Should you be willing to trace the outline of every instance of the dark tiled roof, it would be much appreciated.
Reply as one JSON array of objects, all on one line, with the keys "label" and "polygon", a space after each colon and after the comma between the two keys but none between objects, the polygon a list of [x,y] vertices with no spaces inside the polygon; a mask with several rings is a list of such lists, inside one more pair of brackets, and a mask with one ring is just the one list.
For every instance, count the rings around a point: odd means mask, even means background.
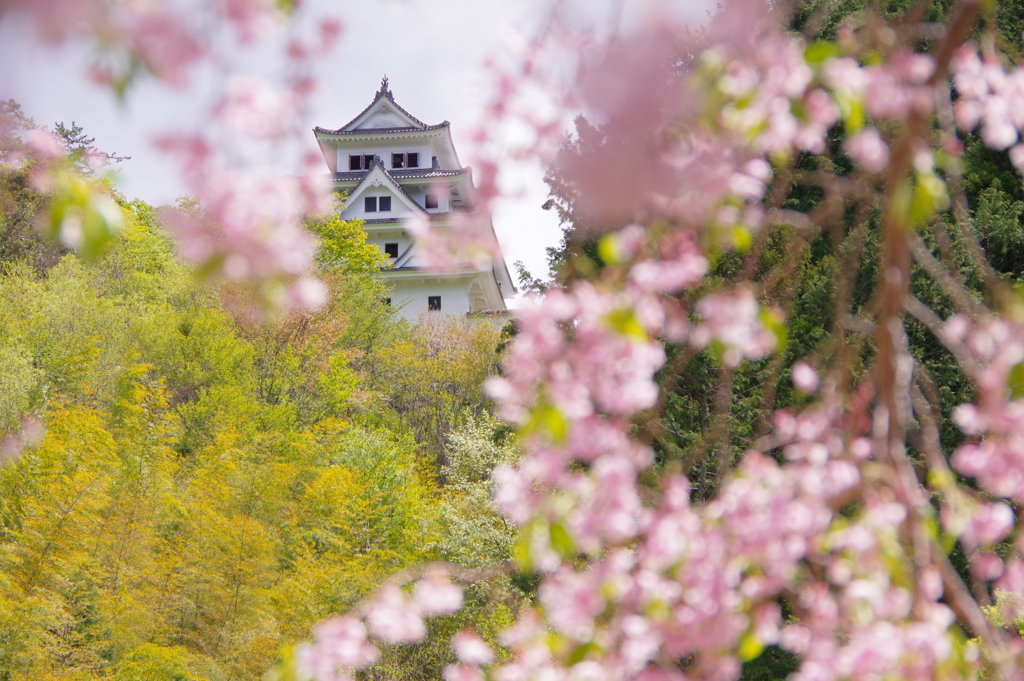
[{"label": "dark tiled roof", "polygon": [[[314,132],[333,134],[364,134],[370,132],[386,132],[407,131],[419,129],[438,129],[449,125],[448,121],[432,126],[426,124],[413,116],[396,102],[385,80],[374,98],[368,106],[349,122],[335,130],[326,129],[318,126],[314,128]],[[385,98],[401,112],[417,124],[418,128],[409,127],[368,129],[349,131],[344,130],[369,111],[381,98]]]},{"label": "dark tiled roof", "polygon": [[419,206],[418,202],[402,187],[383,165],[380,160],[379,156],[375,156],[371,162],[369,170],[361,172],[359,179],[365,179],[366,175],[375,168],[379,167],[385,176],[390,180],[392,185],[414,205]]},{"label": "dark tiled roof", "polygon": [[361,180],[369,171],[362,170],[360,171],[353,171],[337,172],[333,174],[333,179],[336,181],[357,180]]},{"label": "dark tiled roof", "polygon": [[379,128],[363,128],[352,130],[344,130],[344,126],[336,130],[332,130],[324,128],[318,126],[314,128],[314,132],[336,135],[356,135],[397,132],[412,132],[441,129],[450,126],[450,122],[444,121],[439,124],[420,127],[401,127]]},{"label": "dark tiled roof", "polygon": [[407,169],[394,169],[390,171],[393,177],[397,178],[418,178],[449,177],[456,176],[467,172],[471,169],[467,167],[459,169],[447,170],[429,168]]},{"label": "dark tiled roof", "polygon": [[[365,224],[371,225],[376,224],[403,224],[409,216],[398,216],[390,218],[358,218]],[[446,211],[441,213],[428,213],[427,215],[430,221],[443,221],[450,218],[450,214]]]},{"label": "dark tiled roof", "polygon": [[503,309],[485,310],[467,312],[466,316],[470,317],[481,316],[481,317],[492,316],[511,315],[511,310],[507,308]]},{"label": "dark tiled roof", "polygon": [[449,275],[460,275],[468,273],[480,272],[468,262],[461,265],[456,265],[454,269],[446,271],[441,271],[435,268],[419,266],[411,266],[393,267],[383,272],[405,272],[422,271],[431,276],[436,275],[442,276]]},{"label": "dark tiled roof", "polygon": [[[459,175],[467,172],[470,168],[466,168],[455,170],[446,170],[427,168],[420,168],[416,169],[394,169],[387,171],[394,179],[432,178],[439,177],[450,177]],[[338,172],[334,174],[333,179],[337,181],[349,181],[362,179],[369,170],[362,170],[360,171],[350,171]]]}]

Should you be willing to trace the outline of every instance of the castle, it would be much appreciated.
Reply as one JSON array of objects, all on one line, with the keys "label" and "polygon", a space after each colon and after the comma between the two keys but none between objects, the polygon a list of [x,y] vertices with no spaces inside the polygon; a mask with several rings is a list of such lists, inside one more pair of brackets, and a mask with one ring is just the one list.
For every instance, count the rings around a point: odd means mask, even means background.
[{"label": "castle", "polygon": [[[471,211],[474,201],[471,167],[462,167],[453,144],[448,120],[436,125],[426,125],[396,103],[385,77],[371,104],[348,123],[337,129],[314,128],[314,134],[332,175],[334,192],[346,195],[343,219],[362,219],[369,243],[379,246],[392,264],[379,275],[393,286],[392,302],[409,321],[417,321],[423,314],[438,312],[456,315],[475,313],[504,313],[506,297],[516,292],[503,257],[483,268],[467,265],[446,272],[424,264],[406,227],[406,220],[417,216],[442,227],[461,211]],[[489,221],[484,228],[494,231]]]}]

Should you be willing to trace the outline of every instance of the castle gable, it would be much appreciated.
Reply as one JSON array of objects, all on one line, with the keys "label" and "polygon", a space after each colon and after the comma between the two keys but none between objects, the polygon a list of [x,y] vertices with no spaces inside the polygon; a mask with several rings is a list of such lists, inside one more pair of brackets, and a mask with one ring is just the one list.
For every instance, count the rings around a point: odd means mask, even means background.
[{"label": "castle gable", "polygon": [[[466,217],[475,204],[471,168],[462,166],[455,150],[447,120],[437,125],[426,125],[396,103],[385,78],[371,103],[352,120],[338,129],[314,128],[314,133],[329,168],[335,191],[346,196],[342,219],[361,219],[369,244],[379,247],[391,264],[379,274],[393,287],[389,301],[401,309],[401,315],[414,322],[424,313],[466,314],[505,309],[504,296],[516,293],[501,255],[492,263],[466,262],[454,268],[435,268],[419,254],[410,223],[428,221],[445,230]],[[478,228],[493,231],[493,226],[484,218]]]},{"label": "castle gable", "polygon": [[363,219],[392,218],[399,220],[415,215],[422,215],[427,212],[413,200],[405,190],[387,171],[383,166],[375,162],[366,176],[350,193],[344,215],[346,219],[356,218]]},{"label": "castle gable", "polygon": [[396,102],[388,86],[388,80],[385,75],[380,89],[371,103],[359,115],[343,126],[335,130],[316,128],[316,132],[332,134],[340,134],[376,131],[422,130],[441,126],[429,126],[413,116]]}]

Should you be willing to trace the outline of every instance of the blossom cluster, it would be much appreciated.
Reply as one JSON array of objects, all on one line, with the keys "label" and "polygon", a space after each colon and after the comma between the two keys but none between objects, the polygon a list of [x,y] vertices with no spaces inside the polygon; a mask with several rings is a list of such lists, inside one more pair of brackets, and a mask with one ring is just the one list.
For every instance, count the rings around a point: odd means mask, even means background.
[{"label": "blossom cluster", "polygon": [[[836,46],[823,55],[785,32],[770,32],[749,45],[725,41],[704,51],[693,79],[677,86],[681,92],[712,92],[713,113],[679,110],[670,143],[645,160],[653,167],[670,167],[668,183],[649,182],[643,203],[631,205],[629,216],[645,215],[649,228],[635,224],[600,239],[600,273],[549,292],[520,313],[504,376],[487,386],[505,418],[521,426],[525,452],[519,466],[496,469],[497,502],[521,528],[525,568],[543,573],[536,603],[502,639],[514,657],[491,672],[500,681],[653,678],[735,679],[742,662],[777,644],[800,658],[795,680],[971,678],[978,670],[979,652],[959,635],[955,590],[936,546],[922,538],[935,524],[967,550],[975,577],[1019,592],[1024,576],[1016,557],[1004,566],[990,549],[1010,533],[1015,523],[1010,507],[947,489],[939,510],[905,465],[906,450],[886,439],[887,419],[869,378],[843,390],[803,361],[793,366],[793,381],[810,404],[774,414],[772,434],[747,453],[709,504],[692,504],[689,482],[682,476],[662,477],[659,489],[647,489],[640,481],[655,461],[650,448],[630,438],[635,418],[658,405],[663,356],[658,337],[700,349],[711,347],[722,364],[731,368],[779,349],[770,318],[779,314],[761,302],[752,285],[730,286],[688,298],[710,268],[710,249],[744,246],[721,238],[722,228],[740,225],[756,236],[766,212],[763,201],[776,166],[799,153],[825,153],[830,129],[842,119],[849,133],[843,150],[869,176],[886,170],[891,157],[885,135],[869,121],[897,124],[934,111],[936,59],[899,48],[868,65]],[[996,495],[1015,496],[1024,466],[1008,431],[1016,427],[1016,401],[1006,399],[1007,374],[1024,359],[1019,333],[991,328],[970,341],[984,370],[973,378],[995,392],[957,413],[959,423],[989,436],[959,449],[953,464]],[[932,209],[942,209],[945,189],[927,144],[917,144],[907,171],[928,191]],[[1020,647],[995,635],[987,641],[992,659],[1011,660]],[[599,166],[574,175],[582,192],[604,187]],[[611,109],[610,128],[631,126]],[[596,211],[614,190],[608,189],[589,208]],[[786,602],[792,620],[783,622],[779,602]],[[1006,341],[997,353],[992,333]]]},{"label": "blossom cluster", "polygon": [[[594,75],[579,78],[581,104],[605,121],[606,145],[563,167],[578,192],[580,216],[592,219],[600,259],[521,309],[502,375],[486,386],[503,417],[520,428],[523,459],[493,471],[497,504],[520,529],[519,569],[541,575],[536,598],[500,637],[505,656],[470,631],[451,640],[459,662],[445,669],[446,681],[736,680],[743,664],[775,644],[797,656],[796,681],[969,679],[984,674],[1019,679],[1024,643],[983,615],[993,583],[1005,617],[1024,615],[1024,564],[1012,506],[1024,501],[1024,335],[1010,291],[1001,292],[1007,313],[926,321],[976,387],[976,400],[953,413],[968,438],[948,462],[933,434],[935,414],[917,383],[901,315],[913,302],[904,290],[914,225],[947,206],[945,182],[936,171],[931,127],[947,70],[954,75],[956,120],[962,131],[981,125],[982,140],[1024,167],[1021,73],[965,44],[976,4],[965,3],[931,55],[900,47],[897,30],[871,14],[857,30],[840,25],[836,42],[809,43],[782,28],[773,3],[733,0],[683,50],[672,31],[657,27],[612,47]],[[685,475],[659,469],[646,425],[663,404],[666,343],[682,356],[707,351],[725,381],[744,363],[783,351],[783,304],[753,272],[708,277],[724,251],[759,253],[772,225],[787,224],[798,235],[815,217],[787,210],[773,190],[786,187],[801,155],[831,156],[839,122],[847,135],[840,148],[856,166],[853,176],[832,175],[820,184],[842,206],[856,202],[885,214],[879,225],[867,218],[888,268],[878,279],[878,299],[855,314],[838,311],[831,358],[808,357],[791,365],[796,405],[773,413],[768,430],[741,454],[711,429],[705,439],[707,462],[719,474],[713,498],[698,502]],[[226,163],[220,136],[275,141],[288,133],[288,119],[304,107],[312,85],[298,70],[287,88],[238,77],[213,111],[214,131],[163,139],[192,180],[203,211],[171,216],[186,256],[231,278],[298,282],[297,303],[315,303],[315,284],[300,278],[312,247],[296,226],[295,216],[318,205],[314,181],[288,181]],[[299,677],[336,681],[374,664],[383,645],[422,641],[428,616],[455,612],[462,604],[462,590],[436,565],[417,577],[415,587],[391,581],[352,613],[322,622],[297,656]],[[67,8],[53,35],[92,29],[114,16],[130,32],[115,39],[162,79],[177,83],[199,51],[171,20],[161,29],[133,2],[119,15],[102,2],[0,0],[0,9]],[[474,238],[489,231],[457,223],[452,246],[426,222],[415,226],[440,264],[472,260],[493,247]],[[540,149],[559,114],[530,116],[506,104],[538,66],[532,48],[520,73],[502,80],[492,116],[524,115]],[[245,41],[265,28],[264,0],[224,0],[216,4]],[[289,44],[288,56],[298,65],[329,45],[338,28],[324,23],[319,42]],[[873,348],[852,360],[844,347],[849,330],[873,335]],[[496,166],[484,166],[483,201],[497,194]],[[958,545],[970,564],[963,580],[948,557]],[[837,213],[833,238],[844,238],[849,214]],[[863,249],[843,245],[836,257],[859,258]],[[895,132],[904,143],[900,155],[889,149]],[[974,479],[976,490],[958,481],[954,472]]]},{"label": "blossom cluster", "polygon": [[[301,223],[302,216],[330,210],[328,186],[312,172],[319,159],[305,158],[305,174],[293,178],[268,165],[246,162],[240,150],[260,143],[278,146],[294,135],[306,133],[295,126],[316,87],[309,75],[312,60],[329,52],[340,33],[341,23],[331,18],[320,20],[314,36],[287,40],[281,49],[289,73],[280,84],[250,73],[234,73],[211,107],[208,125],[195,132],[170,131],[154,140],[155,146],[177,160],[194,201],[189,210],[167,210],[164,221],[176,238],[182,255],[206,275],[229,280],[255,282],[262,305],[269,309],[315,309],[324,303],[325,288],[312,274],[315,243]],[[251,48],[256,41],[273,39],[285,16],[282,4],[271,0],[221,0],[205,5],[201,13],[176,2],[103,2],[99,0],[31,2],[0,0],[0,11],[26,15],[44,38],[55,42],[81,37],[98,42],[97,58],[88,71],[92,79],[122,94],[144,73],[176,89],[188,85],[198,68],[212,64],[228,65],[230,49],[216,46],[226,40],[234,49]],[[111,229],[99,230],[107,222],[80,218],[117,212],[103,192],[90,192],[74,212],[50,211],[55,233],[67,244],[87,252],[99,250]],[[47,164],[35,164],[37,185],[60,187],[63,178]],[[232,29],[229,34],[208,35],[222,26]]]},{"label": "blossom cluster", "polygon": [[981,58],[973,46],[964,44],[958,51],[951,65],[958,97],[955,106],[956,120],[961,129],[969,131],[981,124],[981,137],[989,147],[999,150],[1011,148],[1010,157],[1018,169],[1024,168],[1024,144],[1018,144],[1020,131],[1024,129],[1024,70],[1017,68],[1007,71],[995,57]]},{"label": "blossom cluster", "polygon": [[[414,585],[411,596],[396,584],[389,584],[381,588],[359,615],[349,614],[325,620],[314,627],[314,641],[300,646],[296,654],[296,675],[300,678],[312,678],[321,681],[345,681],[352,679],[352,674],[373,664],[379,657],[379,650],[371,641],[371,636],[384,644],[421,642],[427,634],[423,617],[450,614],[459,610],[463,603],[463,589],[451,582],[440,568],[427,571]],[[493,661],[493,651],[478,637],[469,631],[456,634],[453,643],[463,666],[451,666],[452,676],[469,681],[465,673]]]}]

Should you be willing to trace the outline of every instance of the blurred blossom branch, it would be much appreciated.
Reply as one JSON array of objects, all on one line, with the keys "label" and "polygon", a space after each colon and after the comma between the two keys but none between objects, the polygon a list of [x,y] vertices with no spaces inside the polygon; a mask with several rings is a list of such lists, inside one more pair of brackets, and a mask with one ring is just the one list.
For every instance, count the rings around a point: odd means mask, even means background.
[{"label": "blurred blossom branch", "polygon": [[[0,1],[0,18],[23,19],[36,28],[41,39],[55,44],[71,40],[91,42],[97,55],[87,71],[90,78],[123,99],[141,78],[150,78],[174,88],[188,88],[200,69],[219,68],[228,71],[227,86],[214,100],[205,123],[197,131],[170,130],[155,140],[156,146],[177,161],[196,205],[193,211],[169,209],[163,218],[178,241],[182,255],[208,277],[253,283],[259,305],[269,312],[291,308],[314,309],[323,304],[326,290],[312,275],[314,241],[300,224],[304,216],[329,210],[328,187],[318,171],[319,157],[304,158],[300,176],[287,176],[280,168],[247,162],[245,151],[258,144],[283,146],[287,141],[309,133],[298,125],[317,84],[310,75],[312,61],[329,53],[341,33],[341,23],[332,18],[319,19],[308,36],[289,30],[293,14],[302,11],[299,3],[282,0],[220,0],[197,7],[181,2],[109,2],[105,0],[56,0],[45,2]],[[100,253],[116,230],[116,210],[105,191],[66,190],[52,163],[35,163],[38,184],[55,190],[50,206],[48,231],[65,243],[86,253]],[[279,50],[284,73],[279,82],[233,70],[230,57],[233,50],[251,49],[258,43]],[[103,216],[105,220],[82,220],[62,209],[61,194],[82,195],[80,213]],[[58,159],[60,150],[29,143],[36,159]]]},{"label": "blurred blossom branch", "polygon": [[[965,146],[1008,151],[1005,158],[1020,168],[1024,73],[986,42],[981,54],[973,42],[980,6],[968,1],[947,11],[925,4],[893,17],[866,10],[844,18],[834,6],[792,8],[742,0],[726,3],[700,32],[651,25],[587,56],[574,89],[587,116],[553,159],[552,196],[567,231],[560,251],[553,253],[556,279],[516,316],[518,332],[507,353],[504,376],[487,384],[502,416],[519,427],[525,455],[518,467],[496,469],[497,501],[520,529],[519,569],[542,575],[535,602],[503,639],[505,661],[449,667],[448,679],[734,679],[772,645],[792,658],[797,679],[1019,677],[1024,646],[1014,626],[1024,576],[1014,507],[1023,498],[1020,418],[1024,349],[1019,328],[1024,302],[1003,283],[1021,272],[994,269],[977,234],[990,228],[970,213],[962,178]],[[532,150],[548,152],[561,133],[509,106],[521,93],[544,84],[542,51],[551,42],[535,45],[521,72],[502,76],[492,115],[534,127]],[[702,376],[706,398],[700,430],[688,433],[668,424],[686,381]],[[737,422],[751,380],[758,399],[754,431]],[[969,386],[952,410],[940,378]],[[808,311],[814,285],[822,287],[821,310]],[[999,593],[1000,618],[990,616],[989,591]],[[809,317],[824,320],[819,334],[807,326]]]},{"label": "blurred blossom branch", "polygon": [[[515,569],[539,579],[534,600],[495,643],[464,631],[455,636],[446,681],[735,679],[769,647],[790,656],[793,680],[1021,678],[1024,572],[1017,509],[1024,498],[1024,299],[1010,284],[1022,276],[1013,248],[988,248],[1006,242],[998,195],[974,186],[963,168],[982,156],[1003,170],[1024,168],[1024,74],[989,8],[979,3],[917,4],[901,15],[868,8],[843,16],[843,7],[730,0],[697,32],[662,21],[598,47],[552,20],[540,40],[521,45],[517,61],[493,63],[498,87],[479,131],[481,198],[496,199],[505,130],[525,131],[517,155],[542,155],[552,166],[553,202],[567,225],[554,282],[520,309],[502,375],[486,384],[501,416],[519,429],[524,458],[493,470],[496,502],[520,530]],[[288,45],[286,59],[298,67],[283,88],[239,75],[212,111],[210,130],[161,138],[191,180],[202,210],[167,216],[187,258],[223,277],[262,281],[269,297],[313,306],[317,295],[303,273],[313,252],[294,221],[321,205],[316,183],[231,164],[222,139],[279,139],[313,87],[300,66],[331,44],[338,25],[323,23],[318,40]],[[4,1],[0,12],[29,12],[49,40],[86,34],[110,46],[113,58],[92,71],[119,91],[141,72],[182,85],[192,65],[209,56],[171,5]],[[478,578],[453,566],[431,565],[410,590],[403,575],[350,614],[322,622],[298,656],[296,674],[321,680],[349,678],[377,662],[381,646],[425,640],[428,617],[457,611],[464,596],[455,581]],[[415,224],[425,248],[442,264],[481,258],[493,249],[489,232],[469,217],[446,233]],[[242,43],[258,38],[281,14],[280,6],[257,0],[222,0],[211,10]],[[569,48],[584,52],[571,98],[562,97],[548,51]],[[40,160],[60,155],[44,135],[27,143]],[[563,126],[580,107],[576,138],[564,139]]]}]

